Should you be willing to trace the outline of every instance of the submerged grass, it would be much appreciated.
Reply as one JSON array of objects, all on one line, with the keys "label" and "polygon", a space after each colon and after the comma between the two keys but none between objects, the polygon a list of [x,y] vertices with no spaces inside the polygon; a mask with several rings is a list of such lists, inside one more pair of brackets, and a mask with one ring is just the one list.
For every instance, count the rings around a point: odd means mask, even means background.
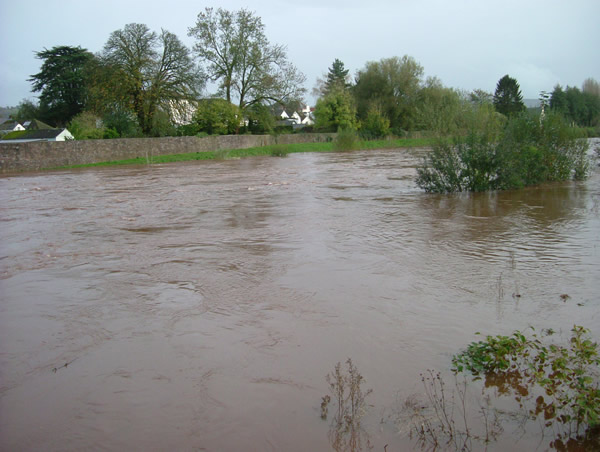
[{"label": "submerged grass", "polygon": [[[136,158],[103,162],[62,166],[54,169],[64,169],[129,165],[140,165],[157,164],[201,160],[218,160],[235,159],[256,156],[281,156],[281,144],[266,146],[227,150],[204,151],[200,152],[150,156],[152,157],[143,156]],[[398,139],[363,141],[358,142],[357,149],[365,150],[422,147],[431,146],[435,140],[428,138],[416,138],[412,139]],[[285,153],[324,152],[334,152],[333,142],[320,142],[318,143],[294,143],[285,145]]]}]

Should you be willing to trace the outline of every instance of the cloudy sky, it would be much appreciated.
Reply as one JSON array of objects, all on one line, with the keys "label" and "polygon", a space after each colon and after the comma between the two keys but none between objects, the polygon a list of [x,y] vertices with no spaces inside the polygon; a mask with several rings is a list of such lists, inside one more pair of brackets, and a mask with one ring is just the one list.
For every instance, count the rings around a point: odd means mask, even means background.
[{"label": "cloudy sky", "polygon": [[[367,62],[394,56],[410,55],[424,67],[426,76],[436,76],[447,86],[466,90],[483,89],[493,93],[497,80],[507,73],[518,80],[525,98],[537,98],[542,90],[551,91],[555,84],[580,86],[588,76],[600,81],[600,0],[269,0],[222,0],[213,3],[187,0],[158,1],[154,0],[42,0],[14,1],[0,0],[0,106],[14,106],[24,99],[36,99],[27,78],[40,70],[40,60],[35,59],[34,52],[60,45],[82,46],[93,52],[100,51],[111,32],[133,22],[143,23],[157,31],[164,28],[176,34],[191,48],[193,40],[187,36],[187,29],[194,24],[197,14],[207,6],[220,7],[231,10],[246,8],[261,16],[270,42],[287,45],[289,59],[307,76],[307,88],[310,92],[317,78],[325,73],[335,58],[341,59],[353,74]],[[307,101],[315,101],[309,94]]]}]

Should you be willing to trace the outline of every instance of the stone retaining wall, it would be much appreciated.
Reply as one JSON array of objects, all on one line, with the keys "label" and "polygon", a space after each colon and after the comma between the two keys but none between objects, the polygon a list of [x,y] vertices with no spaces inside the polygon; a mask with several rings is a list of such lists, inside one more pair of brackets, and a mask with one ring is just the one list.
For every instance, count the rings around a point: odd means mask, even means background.
[{"label": "stone retaining wall", "polygon": [[95,163],[161,155],[212,151],[224,149],[238,149],[268,145],[277,143],[283,144],[322,142],[331,140],[334,134],[306,134],[281,135],[277,137],[267,135],[235,135],[200,137],[131,138],[127,139],[93,140],[57,142],[0,143],[0,173],[8,173],[39,170],[74,165]]}]

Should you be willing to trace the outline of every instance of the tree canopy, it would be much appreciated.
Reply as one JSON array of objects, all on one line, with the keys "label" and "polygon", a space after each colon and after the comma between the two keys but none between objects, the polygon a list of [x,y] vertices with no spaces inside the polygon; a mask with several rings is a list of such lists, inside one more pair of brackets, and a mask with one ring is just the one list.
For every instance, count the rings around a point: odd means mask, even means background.
[{"label": "tree canopy", "polygon": [[198,14],[195,26],[191,27],[188,34],[196,39],[194,49],[201,61],[207,64],[208,75],[212,81],[218,82],[220,90],[227,101],[237,100],[239,108],[243,111],[252,105],[267,102],[285,103],[290,99],[302,97],[305,90],[302,86],[306,78],[288,61],[285,47],[281,45],[271,45],[266,37],[261,18],[246,10],[230,11],[223,9],[206,8],[204,12]]},{"label": "tree canopy", "polygon": [[567,86],[564,90],[560,85],[556,85],[550,97],[550,105],[551,109],[560,113],[566,118],[580,126],[595,126],[600,124],[600,97],[594,94],[592,90],[581,91],[576,87],[571,87]]},{"label": "tree canopy", "polygon": [[64,125],[73,117],[82,111],[85,106],[86,98],[86,86],[84,74],[84,68],[93,58],[92,54],[82,47],[56,46],[49,50],[45,49],[36,53],[36,58],[43,60],[40,72],[32,76],[29,80],[33,84],[33,92],[40,92],[40,104],[38,112],[46,122],[51,122],[54,126]]},{"label": "tree canopy", "polygon": [[370,110],[374,107],[389,119],[391,128],[397,130],[404,129],[409,130],[415,126],[417,112],[416,107],[418,96],[422,83],[423,67],[410,56],[405,55],[401,58],[397,57],[385,58],[376,62],[368,62],[365,67],[358,72],[353,92],[356,101],[359,120],[366,118]]},{"label": "tree canopy", "polygon": [[325,83],[326,92],[330,92],[337,88],[347,89],[350,85],[348,82],[349,70],[344,68],[344,63],[340,60],[336,58],[329,69]]},{"label": "tree canopy", "polygon": [[104,93],[111,91],[109,98],[113,104],[118,104],[133,112],[137,118],[140,127],[145,134],[151,134],[156,114],[160,110],[172,116],[174,108],[187,108],[188,103],[197,99],[203,83],[202,75],[193,61],[188,48],[183,45],[177,36],[163,29],[160,34],[151,31],[146,25],[133,23],[111,34],[102,52],[97,83]]},{"label": "tree canopy", "polygon": [[497,111],[507,116],[511,116],[517,113],[524,111],[525,107],[519,85],[516,79],[513,78],[508,75],[506,75],[497,82],[497,84],[493,99],[493,103]]},{"label": "tree canopy", "polygon": [[323,97],[318,100],[315,109],[316,127],[335,132],[339,129],[356,129],[356,110],[352,96],[349,92],[338,87]]}]

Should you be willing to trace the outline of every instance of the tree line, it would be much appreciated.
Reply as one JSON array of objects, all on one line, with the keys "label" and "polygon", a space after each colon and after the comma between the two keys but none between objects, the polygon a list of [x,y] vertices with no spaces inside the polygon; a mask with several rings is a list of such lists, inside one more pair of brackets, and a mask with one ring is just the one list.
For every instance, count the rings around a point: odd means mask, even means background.
[{"label": "tree line", "polygon": [[[261,18],[249,11],[205,8],[187,33],[195,42],[191,50],[174,34],[166,30],[153,31],[143,24],[133,23],[111,33],[101,51],[95,54],[81,47],[59,46],[37,52],[36,57],[42,61],[40,72],[31,76],[32,90],[39,93],[39,104],[23,100],[14,119],[21,120],[37,118],[55,126],[68,126],[77,138],[101,138],[146,136],[247,133],[268,133],[276,129],[275,107],[297,108],[303,103],[305,76],[288,60],[285,46],[268,42]],[[412,57],[406,55],[368,62],[351,77],[343,62],[336,58],[324,79],[319,79],[313,93],[318,99],[314,114],[316,131],[355,130],[365,138],[379,138],[390,134],[402,136],[411,131],[424,130],[443,135],[452,135],[476,122],[483,127],[525,110],[518,82],[507,75],[499,80],[494,94],[479,89],[469,93],[444,86],[437,77],[424,78],[424,68]],[[542,106],[558,111],[576,125],[597,128],[600,124],[600,95],[597,81],[588,78],[582,88],[556,86],[551,94],[541,93]],[[209,96],[202,95],[209,81],[216,85],[217,92]]]},{"label": "tree line", "polygon": [[[102,50],[95,54],[79,46],[59,46],[37,52],[36,57],[42,60],[41,71],[29,78],[34,92],[39,92],[39,106],[30,101],[22,101],[14,119],[21,120],[37,117],[55,126],[71,126],[75,129],[84,129],[95,138],[118,136],[156,136],[177,133],[174,126],[201,120],[195,112],[204,110],[198,103],[215,104],[221,116],[223,107],[237,119],[236,132],[245,117],[259,118],[270,103],[282,104],[301,99],[304,93],[305,76],[288,60],[285,47],[268,41],[261,18],[246,10],[230,11],[222,9],[207,8],[197,16],[196,22],[187,32],[196,41],[191,50],[174,34],[166,30],[152,31],[145,24],[131,23],[111,33]],[[219,91],[209,99],[202,99],[202,92],[208,81],[216,83]],[[227,103],[218,102],[222,97]]]},{"label": "tree line", "polygon": [[[478,89],[469,93],[444,86],[437,77],[424,78],[424,68],[413,58],[406,55],[402,57],[383,58],[379,61],[369,62],[357,72],[353,81],[340,59],[334,61],[325,78],[319,80],[314,92],[318,97],[315,114],[317,127],[334,131],[338,129],[355,129],[364,138],[375,138],[389,135],[402,136],[411,131],[428,131],[439,135],[450,136],[469,129],[487,127],[491,124],[501,122],[526,110],[518,81],[507,74],[499,79],[494,94]],[[558,84],[551,94],[540,93],[540,108],[554,110],[579,127],[600,127],[600,91],[598,83],[593,79],[586,79],[581,90],[575,87],[567,87],[565,91]]]}]

